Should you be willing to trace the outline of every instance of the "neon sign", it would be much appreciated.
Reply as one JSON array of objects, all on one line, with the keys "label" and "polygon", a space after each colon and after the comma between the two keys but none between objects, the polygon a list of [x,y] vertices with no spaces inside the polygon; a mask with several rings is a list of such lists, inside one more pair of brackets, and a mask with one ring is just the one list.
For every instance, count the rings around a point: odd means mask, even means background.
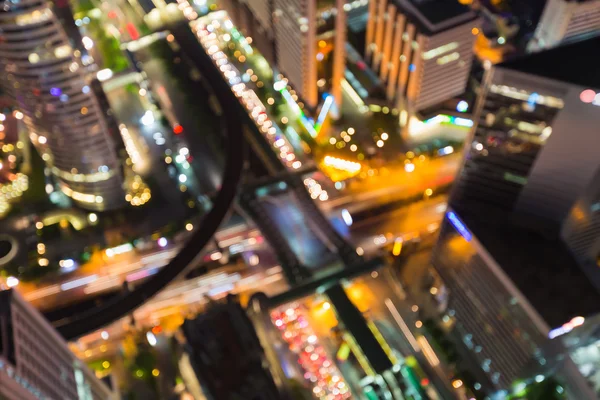
[{"label": "neon sign", "polygon": [[453,211],[448,211],[446,215],[451,224],[453,225],[456,230],[465,240],[469,241],[472,239],[472,235],[464,224]]}]

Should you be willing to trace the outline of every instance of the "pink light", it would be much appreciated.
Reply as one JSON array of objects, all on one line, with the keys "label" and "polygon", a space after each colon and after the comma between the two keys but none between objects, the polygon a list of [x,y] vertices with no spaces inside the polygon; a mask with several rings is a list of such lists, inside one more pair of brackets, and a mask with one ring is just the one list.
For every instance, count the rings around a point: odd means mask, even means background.
[{"label": "pink light", "polygon": [[158,242],[157,242],[160,247],[164,247],[167,246],[168,242],[166,238],[162,237],[158,239]]},{"label": "pink light", "polygon": [[126,24],[126,28],[132,40],[136,40],[139,39],[140,35],[135,26],[135,25],[130,22]]},{"label": "pink light", "polygon": [[580,93],[580,100],[585,103],[591,103],[593,102],[596,95],[596,94],[593,90],[589,89],[586,89]]}]

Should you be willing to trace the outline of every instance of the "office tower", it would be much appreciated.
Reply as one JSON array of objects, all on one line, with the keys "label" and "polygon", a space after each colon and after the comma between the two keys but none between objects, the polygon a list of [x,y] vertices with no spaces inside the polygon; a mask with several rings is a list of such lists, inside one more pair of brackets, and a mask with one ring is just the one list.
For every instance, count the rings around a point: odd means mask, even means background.
[{"label": "office tower", "polygon": [[552,47],[570,41],[583,39],[600,33],[600,0],[548,0],[546,4],[540,20],[534,34],[534,36],[528,44],[527,49],[529,52],[533,52]]},{"label": "office tower", "polygon": [[275,46],[277,57],[278,67],[281,73],[285,75],[307,105],[311,107],[316,107],[318,102],[317,77],[317,4],[316,0],[274,0],[273,28],[275,35]]},{"label": "office tower", "polygon": [[[304,104],[314,111],[319,104],[318,69],[319,60],[317,46],[320,24],[324,22],[318,0],[226,0],[224,7],[230,15],[234,24],[240,27],[245,34],[251,36],[255,45],[272,64],[277,72],[283,74]],[[334,97],[337,107],[341,107],[341,82],[345,66],[346,19],[343,0],[335,0],[335,10],[326,11],[335,19],[334,26],[335,33],[331,87],[331,93]]]},{"label": "office tower", "polygon": [[65,342],[38,311],[21,298],[15,290],[5,290],[0,292],[0,398],[10,400],[56,399],[101,400],[113,399],[113,393],[83,364],[70,352]]},{"label": "office tower", "polygon": [[407,110],[409,115],[442,102],[465,91],[473,57],[473,45],[480,22],[473,11],[455,1],[435,0],[392,0],[372,0],[369,5],[369,11],[366,34],[366,58],[371,61],[372,67],[386,85],[386,96],[389,101],[393,101],[402,110]]},{"label": "office tower", "polygon": [[583,194],[577,201],[571,209],[567,218],[563,224],[561,234],[578,260],[586,267],[592,270],[596,270],[600,262],[600,170],[598,170],[592,181]]},{"label": "office tower", "polygon": [[598,148],[597,135],[600,118],[599,107],[600,77],[594,64],[587,58],[600,48],[600,37],[552,49],[499,65],[486,72],[474,113],[474,126],[464,165],[455,186],[451,204],[460,211],[480,206],[507,211],[514,211],[547,221],[550,225],[561,226],[578,198],[584,195],[596,175],[600,162],[596,152]]},{"label": "office tower", "polygon": [[[582,61],[600,45],[600,37],[541,52],[493,67],[486,71],[475,109],[472,139],[467,145],[465,161],[450,198],[451,209],[446,215],[432,261],[443,282],[447,315],[455,322],[455,343],[468,348],[472,362],[498,390],[507,388],[532,358],[542,366],[546,361],[543,347],[550,333],[573,320],[587,319],[600,311],[600,276],[597,269],[576,261],[574,249],[565,232],[573,234],[578,226],[568,224],[570,218],[579,221],[594,208],[589,199],[597,195],[599,166],[597,136],[600,116],[596,94],[600,85],[600,79],[594,66]],[[579,204],[590,204],[585,212],[574,207]]]},{"label": "office tower", "polygon": [[268,0],[223,0],[221,6],[227,13],[235,26],[247,37],[252,37],[252,44],[263,56],[272,65],[276,65],[274,34],[272,27],[272,1]]},{"label": "office tower", "polygon": [[534,363],[524,370],[520,382],[550,385],[550,389],[554,386],[555,393],[560,394],[564,393],[568,399],[592,399],[598,397],[593,394],[600,393],[600,375],[596,369],[600,363],[600,332],[598,328],[600,321],[600,316],[587,319],[576,318],[568,322],[551,333],[551,339],[544,349],[547,355],[545,364]]},{"label": "office tower", "polygon": [[211,304],[205,312],[193,320],[186,320],[182,328],[187,342],[185,348],[197,379],[204,390],[212,398],[221,400],[232,399],[279,400],[281,397],[268,368],[264,352],[251,322],[246,313],[237,301],[229,297],[226,303]]},{"label": "office tower", "polygon": [[477,377],[481,376],[480,385],[498,390],[509,388],[531,362],[543,367],[548,356],[544,351],[550,332],[576,318],[587,318],[600,312],[600,293],[577,263],[567,247],[558,237],[549,237],[539,232],[519,225],[514,215],[499,213],[462,213],[450,209],[442,224],[439,238],[432,255],[432,263],[444,286],[438,289],[438,299],[445,307],[446,320],[454,325],[450,339],[469,354],[464,362]]},{"label": "office tower", "polygon": [[0,80],[3,89],[13,97],[30,132],[30,138],[59,182],[62,191],[81,207],[96,210],[105,210],[119,206],[123,200],[121,171],[113,137],[107,126],[97,100],[86,79],[85,59],[80,58],[80,53],[70,41],[50,4],[36,0],[32,2],[19,2],[7,4],[0,23],[1,34],[0,47],[0,66],[4,72]]}]

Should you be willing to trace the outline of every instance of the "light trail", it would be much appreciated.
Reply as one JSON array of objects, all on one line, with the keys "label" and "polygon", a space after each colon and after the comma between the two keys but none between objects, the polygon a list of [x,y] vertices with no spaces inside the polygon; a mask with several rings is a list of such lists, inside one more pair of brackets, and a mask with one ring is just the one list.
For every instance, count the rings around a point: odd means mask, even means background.
[{"label": "light trail", "polygon": [[392,316],[404,334],[415,351],[418,352],[421,350],[414,336],[403,319],[395,306],[391,300],[388,298],[385,299],[385,303]]}]

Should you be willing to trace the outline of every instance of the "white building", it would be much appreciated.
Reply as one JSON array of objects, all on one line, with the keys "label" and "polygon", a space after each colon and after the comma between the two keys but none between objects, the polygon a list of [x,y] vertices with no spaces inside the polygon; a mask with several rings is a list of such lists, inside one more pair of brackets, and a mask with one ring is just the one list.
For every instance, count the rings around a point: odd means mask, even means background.
[{"label": "white building", "polygon": [[103,113],[85,75],[84,66],[88,60],[81,58],[81,54],[72,44],[49,3],[38,0],[25,0],[8,3],[0,16],[0,67],[3,73],[0,79],[0,84],[6,92],[12,95],[23,114],[23,119],[30,131],[30,137],[52,172],[59,180],[62,191],[82,207],[95,210],[103,210],[116,207],[123,202],[122,179],[114,142],[104,119]]},{"label": "white building", "polygon": [[[319,105],[318,70],[318,51],[317,47],[320,12],[317,0],[225,0],[223,4],[235,25],[252,38],[252,42],[261,52],[286,79],[304,104],[314,110]],[[327,10],[327,14],[335,18],[334,27],[335,32],[332,75],[330,91],[339,109],[341,102],[341,82],[345,67],[346,18],[344,8],[345,0],[336,0],[334,5]]]},{"label": "white building", "polygon": [[455,1],[433,0],[418,1],[414,0],[370,0],[366,36],[366,58],[371,61],[372,67],[386,85],[386,97],[402,110],[407,110],[410,116],[417,111],[433,106],[464,92],[466,87],[473,57],[474,32],[478,29],[480,22],[473,11]]},{"label": "white building", "polygon": [[43,317],[40,313],[25,301],[13,290],[0,291],[0,398],[10,400],[52,399],[57,400],[103,400],[114,399],[113,394],[106,385],[96,378],[94,374],[70,352],[65,342]]},{"label": "white building", "polygon": [[577,40],[583,38],[587,35],[595,35],[600,33],[600,0],[548,0],[546,4],[533,38],[528,45],[528,52],[536,51],[555,46],[563,42],[568,41]]},{"label": "white building", "polygon": [[316,51],[317,47],[316,0],[274,0],[274,13],[273,26],[275,34],[275,45],[278,64],[279,69],[288,79],[292,85],[309,106],[316,106],[318,101],[317,80],[317,68]]}]

